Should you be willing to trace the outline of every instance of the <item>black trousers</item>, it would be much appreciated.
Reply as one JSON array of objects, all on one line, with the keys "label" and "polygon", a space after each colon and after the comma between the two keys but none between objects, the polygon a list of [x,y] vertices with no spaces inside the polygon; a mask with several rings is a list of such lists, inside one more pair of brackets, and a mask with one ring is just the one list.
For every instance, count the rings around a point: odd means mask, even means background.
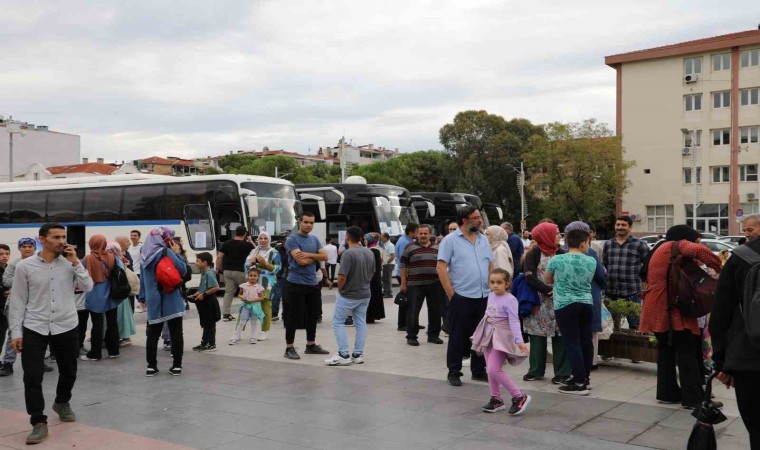
[{"label": "black trousers", "polygon": [[577,384],[584,384],[588,383],[593,362],[593,343],[592,330],[593,308],[592,304],[572,303],[555,311],[555,317],[564,341],[566,357],[572,369],[573,382]]},{"label": "black trousers", "polygon": [[[658,343],[657,374],[657,391],[656,398],[663,401],[674,402],[680,401],[684,406],[698,406],[702,400],[703,394],[702,385],[704,380],[695,355],[696,340],[689,330],[672,331],[672,345],[668,345],[668,333],[655,333]],[[676,364],[678,368],[678,376],[680,380],[680,389],[677,381]]]},{"label": "black trousers", "polygon": [[753,450],[760,450],[760,383],[757,382],[760,378],[760,372],[754,371],[736,371],[731,373],[735,383],[735,387],[737,404],[742,420],[749,433],[750,439],[750,448]]},{"label": "black trousers", "polygon": [[90,316],[90,312],[85,309],[77,311],[79,323],[78,324],[78,335],[79,349],[83,349],[84,341],[86,336],[88,321]]},{"label": "black trousers", "polygon": [[[104,313],[96,313],[90,312],[90,316],[92,321],[91,338],[91,348],[87,355],[90,358],[100,359],[102,356],[102,351],[103,341],[105,340],[106,348],[109,356],[115,356],[119,355],[119,334],[117,318],[117,309],[115,308]],[[103,335],[104,317],[106,326],[105,339]]]},{"label": "black trousers", "polygon": [[58,382],[56,392],[55,403],[66,403],[70,401],[77,374],[77,362],[79,354],[78,341],[78,328],[56,335],[43,335],[23,327],[23,348],[21,354],[21,360],[24,373],[23,377],[26,408],[32,425],[42,422],[47,422],[47,417],[44,413],[45,403],[42,389],[44,358],[48,344],[55,353],[58,369]]},{"label": "black trousers", "polygon": [[419,315],[423,304],[427,298],[428,322],[428,328],[427,333],[429,337],[439,337],[441,329],[441,313],[445,294],[439,281],[429,284],[408,286],[408,302],[406,322],[407,333],[406,338],[417,338],[419,330]]},{"label": "black trousers", "polygon": [[[173,367],[181,368],[184,347],[183,334],[183,317],[177,317],[167,322],[171,339],[172,352],[173,358]],[[158,342],[162,332],[164,322],[147,325],[146,356],[148,367],[157,368],[157,350]]]},{"label": "black trousers", "polygon": [[486,375],[485,358],[471,350],[471,337],[485,313],[487,302],[487,297],[479,298],[467,298],[455,293],[449,304],[448,320],[449,326],[449,338],[447,352],[447,366],[450,374],[462,375],[462,358],[469,354],[471,363],[470,367],[472,375]]},{"label": "black trousers", "polygon": [[316,338],[317,321],[321,317],[322,313],[321,287],[305,285],[296,283],[286,282],[286,289],[284,299],[285,308],[283,312],[283,318],[285,322],[286,332],[286,345],[293,345],[295,338],[296,330],[305,328],[307,337],[307,342],[314,342]]},{"label": "black trousers", "polygon": [[334,282],[335,277],[335,273],[337,265],[338,264],[326,264],[329,278],[330,282]]},{"label": "black trousers", "polygon": [[202,335],[202,342],[207,343],[211,345],[216,345],[216,322],[211,324],[207,324],[201,329],[203,330]]}]

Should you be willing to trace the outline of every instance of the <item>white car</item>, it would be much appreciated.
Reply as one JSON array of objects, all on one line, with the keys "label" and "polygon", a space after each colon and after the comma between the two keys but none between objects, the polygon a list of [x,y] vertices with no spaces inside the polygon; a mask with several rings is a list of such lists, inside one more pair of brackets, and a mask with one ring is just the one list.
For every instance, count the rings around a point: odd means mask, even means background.
[{"label": "white car", "polygon": [[714,239],[702,239],[701,243],[709,248],[714,254],[718,255],[721,251],[726,250],[730,252],[736,247],[734,244],[722,240]]},{"label": "white car", "polygon": [[747,238],[743,235],[735,235],[731,236],[724,236],[720,238],[721,241],[728,242],[735,245],[738,245],[738,243],[741,239],[745,239]]},{"label": "white car", "polygon": [[638,238],[638,239],[643,241],[647,244],[650,249],[651,250],[661,238],[657,235],[649,235],[651,236],[646,236]]}]

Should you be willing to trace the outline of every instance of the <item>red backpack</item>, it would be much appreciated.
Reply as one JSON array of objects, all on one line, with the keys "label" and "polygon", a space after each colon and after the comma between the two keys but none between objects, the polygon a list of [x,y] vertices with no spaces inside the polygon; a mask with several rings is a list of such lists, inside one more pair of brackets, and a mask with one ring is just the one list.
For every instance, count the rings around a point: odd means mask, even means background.
[{"label": "red backpack", "polygon": [[156,280],[159,286],[166,294],[170,293],[179,287],[182,282],[182,276],[175,266],[171,258],[164,252],[164,253],[157,265],[155,271]]}]

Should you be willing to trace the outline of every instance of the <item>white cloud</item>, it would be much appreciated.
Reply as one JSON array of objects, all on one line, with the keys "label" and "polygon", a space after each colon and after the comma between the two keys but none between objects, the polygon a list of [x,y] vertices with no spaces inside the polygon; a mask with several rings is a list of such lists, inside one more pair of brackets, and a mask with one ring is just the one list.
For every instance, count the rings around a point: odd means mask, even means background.
[{"label": "white cloud", "polygon": [[602,63],[607,55],[753,28],[743,17],[755,1],[739,0],[730,8],[708,1],[568,2],[557,0],[530,3],[491,0],[351,2],[347,1],[205,1],[83,2],[0,2],[3,18],[0,41],[3,52],[0,67],[0,113],[82,136],[82,155],[110,160],[135,159],[151,155],[204,156],[264,146],[302,151],[335,144],[343,133],[356,141],[409,151],[440,147],[437,131],[463,109],[483,109],[509,118],[524,117],[537,124],[556,120],[573,121],[594,117],[614,125],[614,71]]}]

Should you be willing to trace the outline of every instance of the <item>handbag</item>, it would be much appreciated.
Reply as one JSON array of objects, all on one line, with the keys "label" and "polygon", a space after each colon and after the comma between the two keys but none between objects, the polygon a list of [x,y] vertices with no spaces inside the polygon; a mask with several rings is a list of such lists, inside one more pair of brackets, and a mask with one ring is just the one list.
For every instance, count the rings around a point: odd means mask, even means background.
[{"label": "handbag", "polygon": [[404,307],[408,304],[408,299],[406,293],[400,292],[395,296],[394,301],[394,303],[400,307]]},{"label": "handbag", "polygon": [[109,278],[110,284],[110,290],[109,295],[111,300],[121,301],[129,297],[132,290],[125,268],[119,264],[115,264],[111,271]]}]

